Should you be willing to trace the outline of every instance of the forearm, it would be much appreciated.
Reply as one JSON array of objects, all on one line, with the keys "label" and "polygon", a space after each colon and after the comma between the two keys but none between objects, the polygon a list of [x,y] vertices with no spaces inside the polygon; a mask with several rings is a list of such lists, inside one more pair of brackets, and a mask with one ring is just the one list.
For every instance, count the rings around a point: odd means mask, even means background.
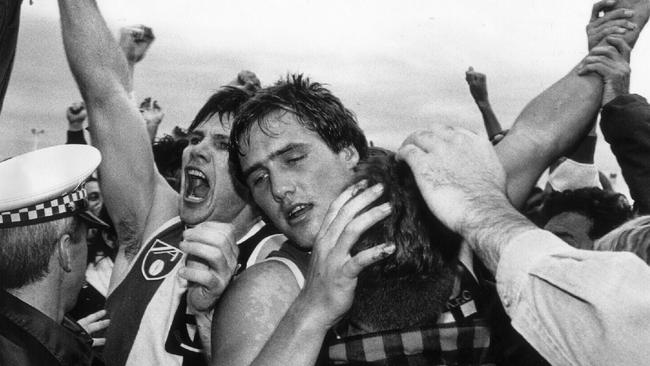
[{"label": "forearm", "polygon": [[315,365],[329,327],[318,325],[320,324],[312,314],[312,308],[301,293],[288,310],[271,337],[267,342],[251,366],[268,366],[272,365],[283,366],[287,365],[302,366]]},{"label": "forearm", "polygon": [[488,100],[484,102],[477,102],[477,105],[482,115],[487,134],[489,139],[491,139],[497,134],[502,132],[502,127],[499,122]]},{"label": "forearm", "polygon": [[490,272],[495,274],[501,253],[510,245],[514,245],[513,239],[522,233],[538,228],[514,208],[503,195],[483,195],[475,198],[478,207],[467,211],[463,225],[460,233],[475,253]]},{"label": "forearm", "polygon": [[59,0],[64,46],[70,67],[85,100],[92,99],[107,100],[106,95],[124,90],[129,81],[127,64],[124,56],[103,19],[94,0]]},{"label": "forearm", "polygon": [[602,82],[599,76],[579,76],[575,69],[531,101],[524,109],[515,122],[509,133],[495,148],[507,175],[507,195],[515,207],[521,206],[525,201],[531,189],[543,171],[550,163],[564,154],[584,136],[599,109],[602,91]]},{"label": "forearm", "polygon": [[81,130],[68,130],[67,133],[67,137],[66,144],[81,144],[85,145],[88,143],[85,139],[84,133],[83,129]]},{"label": "forearm", "polygon": [[605,139],[609,144],[621,168],[624,177],[630,189],[630,193],[635,202],[635,206],[641,214],[650,214],[650,106],[644,98],[638,95],[627,94],[619,96],[603,107],[601,118],[601,129]]}]

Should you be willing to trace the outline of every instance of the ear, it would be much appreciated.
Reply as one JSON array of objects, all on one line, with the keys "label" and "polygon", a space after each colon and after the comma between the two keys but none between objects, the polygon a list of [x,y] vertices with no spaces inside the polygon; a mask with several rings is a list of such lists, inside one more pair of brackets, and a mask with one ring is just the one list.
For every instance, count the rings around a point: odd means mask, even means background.
[{"label": "ear", "polygon": [[57,242],[57,247],[59,264],[65,272],[71,272],[72,268],[72,242],[71,238],[69,234],[65,234],[61,236]]},{"label": "ear", "polygon": [[342,149],[339,153],[339,157],[341,157],[346,164],[349,169],[356,167],[359,162],[360,158],[359,154],[357,150],[353,145],[349,145],[349,146]]}]

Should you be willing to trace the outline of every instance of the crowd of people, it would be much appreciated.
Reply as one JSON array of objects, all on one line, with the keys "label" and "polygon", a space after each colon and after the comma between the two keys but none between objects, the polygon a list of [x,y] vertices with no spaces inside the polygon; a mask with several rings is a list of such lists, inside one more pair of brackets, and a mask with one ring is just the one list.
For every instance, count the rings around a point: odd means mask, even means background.
[{"label": "crowd of people", "polygon": [[[138,102],[133,86],[134,70],[156,38],[151,28],[141,25],[122,28],[117,38],[110,32],[94,0],[58,0],[66,59],[83,99],[67,107],[67,143],[19,155],[0,164],[0,365],[559,365],[650,365],[650,105],[644,97],[629,93],[631,52],[650,15],[650,0],[600,0],[593,5],[587,29],[588,52],[576,65],[567,65],[567,74],[532,100],[505,131],[489,101],[486,76],[470,67],[465,74],[469,90],[481,113],[488,138],[447,121],[431,121],[428,130],[414,131],[395,152],[369,143],[354,115],[324,84],[293,73],[265,87],[253,72],[243,71],[211,95],[187,127],[177,126],[169,136],[157,134],[165,112],[152,96]],[[0,3],[6,12],[0,30],[2,94],[10,81],[21,0]],[[634,203],[618,192],[594,162],[598,127],[617,159]],[[544,171],[549,171],[544,187],[536,184]]]}]

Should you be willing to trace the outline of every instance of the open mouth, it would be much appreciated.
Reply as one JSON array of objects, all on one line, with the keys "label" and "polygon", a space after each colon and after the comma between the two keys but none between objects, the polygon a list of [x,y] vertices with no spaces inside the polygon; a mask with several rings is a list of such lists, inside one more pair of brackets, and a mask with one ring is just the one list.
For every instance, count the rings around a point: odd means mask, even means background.
[{"label": "open mouth", "polygon": [[295,224],[302,221],[306,216],[309,210],[313,209],[313,204],[298,204],[291,207],[289,211],[285,213],[285,217],[287,221],[290,225]]},{"label": "open mouth", "polygon": [[186,175],[186,182],[184,196],[185,200],[190,202],[199,203],[205,200],[208,195],[210,191],[210,187],[209,182],[207,178],[203,172],[197,169],[192,168],[188,168],[185,173]]}]

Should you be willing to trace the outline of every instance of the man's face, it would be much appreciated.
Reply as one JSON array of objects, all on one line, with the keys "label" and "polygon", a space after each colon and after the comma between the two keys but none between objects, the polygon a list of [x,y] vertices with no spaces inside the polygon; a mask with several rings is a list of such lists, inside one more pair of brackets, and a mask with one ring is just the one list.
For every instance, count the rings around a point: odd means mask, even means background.
[{"label": "man's face", "polygon": [[306,248],[312,247],[331,202],[350,184],[353,176],[353,167],[358,163],[359,157],[357,151],[354,147],[345,148],[338,153],[332,151],[316,132],[310,131],[301,125],[293,114],[276,112],[266,117],[269,123],[269,131],[263,132],[256,123],[251,129],[249,146],[244,146],[244,156],[239,157],[246,182],[256,203],[279,229],[290,239],[300,246]]},{"label": "man's face", "polygon": [[[209,220],[213,220],[221,222],[230,222],[246,205],[243,199],[237,194],[228,169],[228,160],[229,128],[224,128],[217,115],[200,125],[188,135],[189,145],[184,149],[182,165],[180,217],[186,224],[197,224]],[[224,121],[224,125],[230,126],[230,120]]]},{"label": "man's face", "polygon": [[103,204],[103,199],[101,193],[98,182],[96,181],[91,181],[86,183],[85,188],[87,192],[88,202],[90,211],[98,217]]},{"label": "man's face", "polygon": [[593,240],[588,236],[593,227],[593,221],[584,215],[577,212],[563,212],[551,218],[543,228],[551,232],[572,246],[579,249],[593,249]]}]

